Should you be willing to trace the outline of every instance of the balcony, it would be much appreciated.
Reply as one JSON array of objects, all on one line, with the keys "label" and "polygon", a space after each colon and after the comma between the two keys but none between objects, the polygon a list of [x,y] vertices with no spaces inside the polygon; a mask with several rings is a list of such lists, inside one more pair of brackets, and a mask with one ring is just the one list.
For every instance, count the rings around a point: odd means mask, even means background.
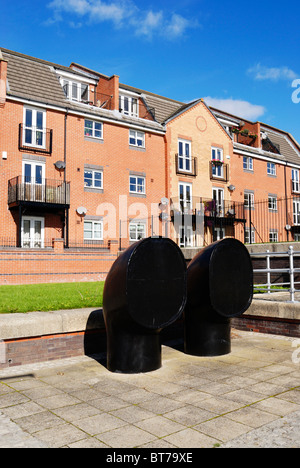
[{"label": "balcony", "polygon": [[185,215],[200,216],[204,216],[205,223],[208,227],[213,220],[214,224],[220,219],[225,224],[231,225],[235,222],[245,222],[245,212],[244,204],[240,202],[235,202],[231,201],[210,199],[201,197],[192,197],[189,199],[180,199],[178,196],[171,199],[171,217]]},{"label": "balcony", "polygon": [[228,164],[227,164],[222,161],[217,160],[213,160],[209,162],[210,166],[210,179],[213,180],[218,180],[224,182],[228,182],[229,178],[229,168]]},{"label": "balcony", "polygon": [[36,127],[27,127],[23,124],[19,124],[19,133],[18,144],[19,150],[49,154],[52,154],[52,145],[53,133],[52,129],[48,129],[44,128],[40,129]]},{"label": "balcony", "polygon": [[195,177],[197,176],[197,158],[195,157],[190,157],[182,156],[178,154],[175,155],[176,174],[179,175],[185,175]]},{"label": "balcony", "polygon": [[25,180],[23,176],[18,176],[8,181],[8,201],[9,209],[20,205],[29,204],[42,207],[51,207],[49,206],[57,207],[58,205],[68,207],[70,203],[70,183],[58,180],[42,179],[42,183],[38,183],[33,179],[27,179]]}]

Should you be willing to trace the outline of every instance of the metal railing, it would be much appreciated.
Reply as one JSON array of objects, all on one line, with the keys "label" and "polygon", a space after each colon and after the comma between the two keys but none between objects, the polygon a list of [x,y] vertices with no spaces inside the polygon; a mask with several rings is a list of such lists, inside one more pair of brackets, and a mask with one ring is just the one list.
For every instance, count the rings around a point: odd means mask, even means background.
[{"label": "metal railing", "polygon": [[18,176],[8,181],[8,205],[21,202],[32,202],[52,204],[69,205],[70,203],[70,184],[64,181],[47,179],[41,179],[38,184],[36,179],[20,176]]},{"label": "metal railing", "polygon": [[19,136],[18,140],[19,150],[28,150],[41,153],[52,154],[53,129],[31,127],[27,127],[23,124],[19,124]]},{"label": "metal railing", "polygon": [[[295,288],[296,284],[300,284],[300,281],[295,281],[295,274],[300,272],[300,268],[294,268],[294,260],[295,256],[300,257],[300,251],[294,251],[293,246],[289,246],[288,251],[278,252],[271,252],[268,250],[262,253],[252,253],[250,254],[252,258],[262,256],[266,258],[266,268],[253,269],[253,273],[262,274],[266,274],[267,279],[267,283],[257,284],[254,285],[254,291],[262,290],[267,293],[270,294],[274,292],[283,292],[284,289],[289,292],[290,302],[297,302],[295,299],[295,293],[300,290]],[[289,268],[271,268],[271,257],[280,257],[288,257],[289,261]],[[290,281],[277,282],[275,283],[271,281],[271,275],[277,273],[284,275],[288,275]]]},{"label": "metal railing", "polygon": [[188,175],[193,177],[197,176],[197,158],[195,157],[187,157],[181,156],[177,153],[175,156],[175,161],[176,173],[177,175],[182,174]]}]

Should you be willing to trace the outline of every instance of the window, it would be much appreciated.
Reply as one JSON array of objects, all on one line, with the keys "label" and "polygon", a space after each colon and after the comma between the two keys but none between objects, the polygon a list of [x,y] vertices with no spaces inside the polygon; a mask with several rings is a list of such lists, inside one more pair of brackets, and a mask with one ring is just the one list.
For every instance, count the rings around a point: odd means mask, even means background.
[{"label": "window", "polygon": [[180,226],[180,230],[179,231],[180,235],[179,240],[179,246],[183,248],[188,247],[193,247],[193,230],[191,226]]},{"label": "window", "polygon": [[298,199],[294,199],[293,202],[293,221],[294,225],[300,225],[300,200]]},{"label": "window", "polygon": [[217,216],[224,216],[224,189],[220,188],[213,188],[212,191],[213,198],[215,205],[215,211]]},{"label": "window", "polygon": [[192,171],[191,150],[191,143],[190,141],[182,140],[178,140],[178,167],[179,171],[187,172],[191,172]]},{"label": "window", "polygon": [[143,194],[145,194],[145,177],[131,175],[130,178],[130,193]]},{"label": "window", "polygon": [[27,160],[23,161],[23,181],[27,184],[35,184],[40,185],[45,183],[45,164],[39,162],[33,161],[25,161]]},{"label": "window", "polygon": [[245,243],[255,243],[255,232],[253,228],[250,229],[248,226],[246,229],[245,227]]},{"label": "window", "polygon": [[44,218],[35,217],[31,217],[24,216],[22,219],[21,243],[23,248],[44,248]]},{"label": "window", "polygon": [[192,209],[192,184],[181,182],[179,184],[179,198],[181,210],[183,213]]},{"label": "window", "polygon": [[299,170],[295,169],[292,169],[292,192],[297,193],[299,193],[300,192],[299,177]]},{"label": "window", "polygon": [[146,236],[146,224],[142,222],[141,222],[133,221],[135,222],[131,222],[129,226],[129,233],[130,241],[139,241],[140,239],[144,239]]},{"label": "window", "polygon": [[84,223],[84,240],[103,240],[103,222],[101,221],[85,220]]},{"label": "window", "polygon": [[98,189],[103,189],[103,172],[101,171],[89,169],[85,169],[84,174],[84,186],[86,187]]},{"label": "window", "polygon": [[46,130],[45,126],[46,120],[46,111],[30,108],[24,108],[24,114],[23,137],[23,145],[36,147],[45,148],[46,144]]},{"label": "window", "polygon": [[88,102],[89,100],[89,89],[88,84],[82,83],[75,81],[67,79],[63,79],[62,82],[63,90],[65,94],[66,98],[72,101],[84,102]]},{"label": "window", "polygon": [[135,97],[120,94],[119,99],[119,108],[120,112],[126,115],[137,117],[138,117],[138,99]]},{"label": "window", "polygon": [[212,176],[220,178],[223,178],[224,173],[223,162],[223,149],[213,147],[211,150],[212,170]]},{"label": "window", "polygon": [[252,157],[248,157],[244,156],[243,159],[243,170],[246,171],[253,171],[253,159]]},{"label": "window", "polygon": [[269,195],[268,198],[268,207],[270,211],[277,211],[277,196],[275,195]]},{"label": "window", "polygon": [[142,132],[137,131],[133,130],[130,130],[129,133],[129,144],[135,146],[141,147],[145,147],[145,134]]},{"label": "window", "polygon": [[248,208],[254,208],[254,193],[252,192],[244,192],[244,206]]},{"label": "window", "polygon": [[275,163],[272,163],[268,162],[267,165],[267,174],[272,176],[276,176],[276,167]]},{"label": "window", "polygon": [[103,124],[100,122],[98,122],[90,120],[85,120],[84,127],[84,136],[96,138],[101,139],[103,138]]},{"label": "window", "polygon": [[277,230],[273,229],[272,228],[269,232],[269,241],[272,242],[278,242],[278,234]]}]

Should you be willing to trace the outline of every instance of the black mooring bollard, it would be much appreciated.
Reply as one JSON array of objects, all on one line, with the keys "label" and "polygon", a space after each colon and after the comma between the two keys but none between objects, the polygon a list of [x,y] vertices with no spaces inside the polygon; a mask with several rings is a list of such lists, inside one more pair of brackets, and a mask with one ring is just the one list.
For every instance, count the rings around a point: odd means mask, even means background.
[{"label": "black mooring bollard", "polygon": [[161,354],[160,331],[177,320],[183,312],[186,302],[186,263],[179,247],[171,240],[167,238],[147,238],[134,244],[121,254],[114,263],[107,277],[104,288],[103,301],[103,311],[107,335],[107,367],[111,372],[134,373],[147,372],[161,368]]},{"label": "black mooring bollard", "polygon": [[186,353],[199,356],[216,356],[231,353],[231,318],[242,315],[250,306],[253,298],[253,270],[250,256],[247,249],[240,241],[231,238],[227,238],[216,242],[205,248],[194,257],[187,269],[187,285],[188,293],[187,302],[184,314],[184,344]]}]

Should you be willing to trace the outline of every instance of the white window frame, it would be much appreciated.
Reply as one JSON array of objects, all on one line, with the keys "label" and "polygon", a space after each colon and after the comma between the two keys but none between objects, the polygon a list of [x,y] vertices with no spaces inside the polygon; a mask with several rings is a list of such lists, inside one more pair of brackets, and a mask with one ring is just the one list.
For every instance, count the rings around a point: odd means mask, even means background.
[{"label": "white window frame", "polygon": [[249,171],[253,172],[253,158],[248,156],[243,156],[243,170],[245,171]]},{"label": "white window frame", "polygon": [[[103,241],[103,221],[101,220],[85,220],[84,223],[84,241]],[[87,224],[91,224],[92,229],[88,232],[91,232],[92,233],[92,237],[86,237],[86,231],[87,233],[86,226]],[[95,234],[97,231],[95,230],[95,226],[100,226],[100,237],[96,237]]]},{"label": "white window frame", "polygon": [[[84,187],[87,188],[91,188],[101,190],[103,189],[103,171],[101,170],[84,168]],[[86,180],[86,173],[91,173],[92,175],[91,180],[91,184],[90,186]],[[96,185],[96,174],[100,174],[101,176],[100,181],[101,185],[100,186]]]},{"label": "white window frame", "polygon": [[292,169],[292,192],[295,193],[300,193],[300,189],[299,174],[299,170],[297,169]]},{"label": "white window frame", "polygon": [[294,199],[293,202],[293,221],[294,225],[300,225],[300,199]]},{"label": "white window frame", "polygon": [[223,188],[217,187],[213,187],[212,190],[212,197],[213,199],[216,203],[216,210],[217,216],[223,217],[225,213],[225,193]]},{"label": "white window frame", "polygon": [[[21,235],[21,244],[22,248],[44,248],[45,225],[45,218],[41,217],[27,216],[23,216],[22,218]],[[37,240],[35,233],[35,223],[36,221],[41,222],[41,238]],[[29,239],[27,240],[25,239],[24,226],[24,221],[29,221],[30,225],[30,232]],[[29,241],[29,245],[25,245],[28,243]]]},{"label": "white window frame", "polygon": [[192,195],[193,191],[193,186],[191,183],[183,182],[179,182],[178,188],[179,192],[179,202],[181,209],[182,212],[188,212],[192,209],[193,203],[193,199]]},{"label": "white window frame", "polygon": [[189,247],[193,247],[194,245],[194,232],[192,228],[192,226],[187,226],[181,225],[179,228],[179,247],[184,248]]},{"label": "white window frame", "polygon": [[[245,243],[255,243],[255,232],[254,228],[246,227],[245,230]],[[250,237],[250,231],[251,233],[251,240]]]},{"label": "white window frame", "polygon": [[[27,159],[29,160],[24,159],[22,162],[22,179],[23,183],[29,184],[33,184],[44,185],[45,183],[45,163],[43,162],[32,160]],[[30,182],[27,180],[25,172],[25,168],[27,165],[32,167],[31,168],[31,173]],[[41,167],[41,176],[42,182],[37,181],[36,176],[36,169],[37,167]]]},{"label": "white window frame", "polygon": [[129,145],[132,146],[136,147],[145,148],[145,134],[146,133],[135,130],[129,130]]},{"label": "white window frame", "polygon": [[[66,97],[68,100],[78,102],[89,102],[89,84],[81,81],[79,80],[71,79],[66,77],[62,77],[64,78],[61,78],[61,84]],[[84,90],[81,88],[84,87],[87,89],[87,98],[83,100],[82,98]],[[74,88],[76,85],[76,95],[74,95]],[[67,93],[64,89],[67,84]]]},{"label": "white window frame", "polygon": [[[224,161],[224,153],[222,148],[216,147],[211,147],[211,153],[212,169],[212,173],[213,177],[223,179],[224,177],[224,169],[223,165]],[[217,165],[212,163],[217,162]]]},{"label": "white window frame", "polygon": [[[144,176],[134,175],[130,175],[129,178],[129,192],[132,194],[146,195],[146,179]],[[131,190],[132,185],[136,186],[135,187],[135,190]],[[134,182],[131,181],[134,180]]]},{"label": "white window frame", "polygon": [[[23,134],[22,136],[23,146],[38,148],[45,149],[46,147],[46,110],[40,108],[36,108],[28,106],[24,106],[23,111]],[[32,121],[31,126],[26,124],[27,111],[30,111],[32,114]],[[38,128],[38,114],[42,114],[43,126]],[[26,141],[27,132],[31,132],[31,142]],[[42,138],[42,144],[38,144],[37,142],[40,137]]]},{"label": "white window frame", "polygon": [[278,231],[275,229],[270,229],[269,232],[269,241],[272,242],[278,242]]},{"label": "white window frame", "polygon": [[277,211],[277,197],[278,196],[269,194],[268,197],[268,209],[273,212]]},{"label": "white window frame", "polygon": [[191,145],[191,141],[183,139],[178,139],[178,170],[184,172],[191,173],[192,171],[192,166]]},{"label": "white window frame", "polygon": [[[89,119],[85,119],[84,122],[84,136],[86,137],[98,139],[103,140],[103,124],[102,122]],[[86,126],[86,122],[90,122],[92,123],[92,127],[91,128]],[[100,125],[102,127],[99,129],[95,129],[96,125]],[[91,130],[91,135],[90,135],[86,133],[87,131],[90,132]],[[100,136],[97,135],[98,131],[100,134]]]},{"label": "white window frame", "polygon": [[131,242],[135,242],[140,240],[146,238],[146,223],[141,221],[138,221],[134,220],[136,221],[131,221],[129,224],[129,239]]},{"label": "white window frame", "polygon": [[245,190],[244,193],[244,204],[245,208],[249,208],[254,209],[254,193],[250,191]]},{"label": "white window frame", "polygon": [[119,109],[122,114],[130,116],[137,117],[139,116],[139,97],[122,91],[120,91],[119,96]]},{"label": "white window frame", "polygon": [[272,162],[267,162],[267,174],[271,176],[276,176],[276,164]]}]

